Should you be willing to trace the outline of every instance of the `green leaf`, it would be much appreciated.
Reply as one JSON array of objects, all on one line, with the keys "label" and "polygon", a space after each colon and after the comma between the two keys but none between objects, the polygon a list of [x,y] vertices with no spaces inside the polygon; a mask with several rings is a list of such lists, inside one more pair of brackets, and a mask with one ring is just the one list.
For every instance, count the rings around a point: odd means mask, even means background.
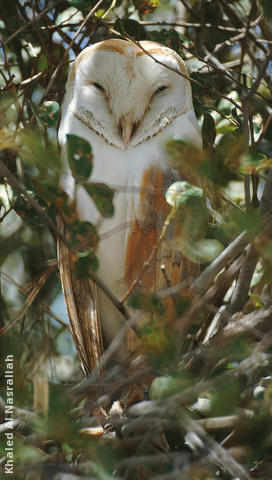
[{"label": "green leaf", "polygon": [[145,38],[146,34],[144,29],[137,21],[130,19],[117,19],[114,24],[114,29],[124,35],[127,34],[137,40],[141,40]]},{"label": "green leaf", "polygon": [[259,153],[245,153],[247,154],[243,154],[240,158],[240,172],[244,174],[249,174],[262,171],[271,168],[272,164],[272,159],[268,159],[265,154]]},{"label": "green leaf", "polygon": [[183,204],[187,202],[189,198],[196,197],[203,197],[203,191],[202,189],[191,184],[185,181],[179,181],[172,184],[168,189],[165,196],[167,203],[173,207],[176,206],[178,207]]},{"label": "green leaf", "polygon": [[36,67],[38,72],[42,72],[46,70],[47,69],[49,65],[47,57],[44,53],[40,53],[38,56],[37,60],[37,64]]},{"label": "green leaf", "polygon": [[66,222],[66,227],[68,228],[70,235],[70,242],[71,248],[75,248],[84,252],[87,250],[96,248],[98,243],[99,237],[97,232],[95,226],[88,222],[77,219],[70,224]]},{"label": "green leaf", "polygon": [[68,0],[69,5],[74,7],[83,12],[83,13],[87,13],[95,2],[90,2],[90,0]]},{"label": "green leaf", "polygon": [[220,385],[212,392],[211,397],[211,406],[212,414],[220,416],[221,415],[229,415],[233,413],[239,404],[240,397],[241,393],[241,386],[238,380],[234,379],[224,384]]},{"label": "green leaf", "polygon": [[54,101],[47,101],[38,107],[38,111],[37,112],[39,120],[43,123],[44,126],[48,127],[52,127],[57,126],[59,116],[59,112],[60,108],[58,103]]},{"label": "green leaf", "polygon": [[157,8],[160,2],[160,0],[133,0],[133,3],[141,15],[151,13]]},{"label": "green leaf", "polygon": [[[210,263],[222,252],[224,248],[222,244],[218,240],[212,239],[203,239],[193,243],[189,243],[185,241],[180,240],[179,243],[180,249],[183,255],[191,261],[197,263]],[[178,242],[175,243],[178,245]]]},{"label": "green leaf", "polygon": [[179,238],[183,241],[190,242],[194,242],[200,239],[205,235],[207,228],[207,209],[205,201],[203,197],[203,191],[202,189],[184,181],[180,181],[172,184],[168,189],[165,195],[166,200],[172,207],[176,206],[178,209],[175,214],[176,226],[176,232]]},{"label": "green leaf", "polygon": [[90,177],[92,170],[92,161],[93,157],[92,153],[92,149],[88,141],[78,136],[70,134],[67,134],[67,148],[68,162],[72,172],[73,176],[78,180],[86,180]]},{"label": "green leaf", "polygon": [[180,47],[180,43],[185,41],[188,42],[187,38],[185,37],[180,33],[174,30],[160,29],[162,30],[154,30],[147,32],[146,39],[152,41],[157,42],[166,46],[178,52],[179,52]]},{"label": "green leaf", "polygon": [[81,280],[88,280],[90,277],[92,272],[97,270],[99,265],[99,263],[97,257],[93,251],[89,251],[86,256],[82,256],[77,259],[73,266],[73,273],[75,277]]},{"label": "green leaf", "polygon": [[188,373],[181,370],[178,377],[174,377],[169,375],[161,376],[156,377],[153,381],[151,385],[150,393],[152,399],[159,399],[169,397],[184,390],[190,386],[192,381]]},{"label": "green leaf", "polygon": [[164,315],[165,311],[165,307],[161,299],[154,293],[149,294],[140,290],[131,295],[129,302],[129,306],[136,310],[141,310],[159,315],[160,316]]},{"label": "green leaf", "polygon": [[219,134],[225,134],[237,130],[238,126],[239,125],[234,124],[231,118],[229,116],[229,119],[225,118],[218,122],[216,126],[216,133]]},{"label": "green leaf", "polygon": [[111,188],[104,184],[100,183],[94,183],[86,184],[86,182],[83,186],[88,194],[89,194],[95,203],[99,211],[104,217],[109,218],[113,216],[114,211],[113,202],[113,198],[114,192]]},{"label": "green leaf", "polygon": [[[18,143],[20,146],[20,157],[25,165],[27,165],[28,171],[32,177],[36,177],[39,183],[42,180],[48,180],[51,178],[58,182],[62,167],[61,158],[57,148],[56,141],[55,143],[49,136],[45,145],[40,131],[35,129],[29,130],[25,129],[24,131],[18,133]],[[37,115],[37,110],[33,104],[31,106],[35,115]]]},{"label": "green leaf", "polygon": [[[48,226],[46,220],[40,215],[36,211],[30,202],[30,200],[25,198],[24,194],[18,194],[14,199],[13,207],[17,214],[25,221],[31,225],[38,228]],[[31,189],[27,190],[28,195],[34,199],[40,206],[52,219],[56,219],[56,214],[54,205],[50,205],[44,201],[44,199],[34,191]]]},{"label": "green leaf", "polygon": [[260,2],[264,15],[270,20],[272,20],[272,4],[271,0],[260,0]]}]

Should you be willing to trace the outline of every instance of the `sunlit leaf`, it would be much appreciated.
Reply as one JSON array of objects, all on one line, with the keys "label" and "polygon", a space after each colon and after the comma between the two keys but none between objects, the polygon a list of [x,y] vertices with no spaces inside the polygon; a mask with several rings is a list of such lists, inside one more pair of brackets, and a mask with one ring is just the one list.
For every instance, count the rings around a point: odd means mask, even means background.
[{"label": "sunlit leaf", "polygon": [[104,184],[100,183],[84,183],[83,185],[88,194],[92,197],[99,211],[104,217],[109,218],[113,216],[114,211],[113,202],[113,198],[114,192],[111,188]]},{"label": "sunlit leaf", "polygon": [[229,132],[235,131],[238,127],[233,121],[231,117],[229,119],[225,118],[224,118],[219,122],[216,125],[216,133],[219,134],[225,134]]},{"label": "sunlit leaf", "polygon": [[202,199],[203,193],[202,189],[191,184],[185,181],[179,181],[172,184],[168,189],[165,195],[166,200],[169,205],[178,207],[186,202],[193,197],[201,197]]},{"label": "sunlit leaf", "polygon": [[265,154],[259,153],[245,153],[247,154],[243,154],[240,158],[240,169],[241,173],[246,174],[250,174],[263,171],[268,169],[271,168],[272,164],[272,160],[271,158],[267,158]]},{"label": "sunlit leaf", "polygon": [[92,170],[92,159],[93,161],[92,149],[88,141],[78,136],[70,134],[67,134],[67,154],[69,165],[71,169],[73,176],[78,180],[86,180],[90,177]]},{"label": "sunlit leaf", "polygon": [[139,14],[147,14],[153,12],[158,6],[160,2],[160,0],[133,0],[133,3],[138,11],[141,13]]},{"label": "sunlit leaf", "polygon": [[11,204],[13,197],[13,191],[11,187],[7,184],[1,184],[0,187],[0,203],[4,206],[5,210],[9,210],[10,206],[11,208]]},{"label": "sunlit leaf", "polygon": [[258,262],[257,266],[256,267],[253,275],[252,278],[250,286],[252,288],[259,284],[264,275],[264,268],[261,262]]}]

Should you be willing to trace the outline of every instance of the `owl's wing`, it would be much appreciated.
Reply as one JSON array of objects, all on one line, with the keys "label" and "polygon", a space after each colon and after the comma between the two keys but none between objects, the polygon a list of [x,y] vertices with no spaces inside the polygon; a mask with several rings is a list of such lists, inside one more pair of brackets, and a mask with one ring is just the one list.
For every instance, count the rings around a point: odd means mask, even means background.
[{"label": "owl's wing", "polygon": [[[170,185],[179,179],[177,171],[170,168],[164,171],[163,169],[153,167],[144,171],[139,182],[135,182],[134,185],[139,185],[139,192],[135,193],[134,197],[129,209],[129,217],[130,231],[127,238],[126,252],[125,273],[126,282],[128,285],[134,281],[140,273],[144,264],[150,256],[153,248],[157,245],[159,237],[167,217],[170,212],[170,208],[165,199],[165,192]],[[172,282],[177,283],[173,277],[173,272],[174,266],[178,264],[178,255],[174,247],[174,227],[170,225],[164,238],[160,245],[153,261],[141,279],[141,283],[146,290],[155,289],[165,286],[165,280],[167,274]],[[161,264],[164,266],[165,273],[162,272]]]},{"label": "owl's wing", "polygon": [[[68,248],[60,238],[58,241],[58,256],[60,276],[66,304],[70,322],[70,326],[74,341],[82,367],[85,373],[88,374],[96,367],[103,353],[103,345],[97,295],[97,287],[91,280],[87,281],[78,280],[72,276],[72,255]],[[65,237],[65,228],[63,220],[59,216],[58,221],[59,230]]]}]

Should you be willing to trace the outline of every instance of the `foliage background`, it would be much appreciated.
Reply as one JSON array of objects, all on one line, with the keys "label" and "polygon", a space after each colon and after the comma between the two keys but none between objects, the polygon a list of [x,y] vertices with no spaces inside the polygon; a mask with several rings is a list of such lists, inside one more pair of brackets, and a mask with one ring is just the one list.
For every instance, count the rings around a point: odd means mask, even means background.
[{"label": "foliage background", "polygon": [[[0,145],[1,291],[0,316],[1,366],[7,353],[15,356],[15,478],[37,479],[118,478],[195,479],[272,478],[271,435],[272,417],[271,378],[271,209],[272,205],[271,172],[271,76],[272,8],[269,0],[190,0],[120,0],[92,2],[88,0],[46,1],[2,0],[0,6]],[[188,293],[181,289],[163,294],[177,295],[177,325],[182,327],[182,340],[163,336],[162,330],[147,332],[153,343],[149,367],[156,376],[151,389],[151,399],[126,412],[114,411],[107,421],[107,434],[95,439],[79,431],[91,425],[86,410],[97,401],[94,393],[101,384],[114,400],[126,385],[124,378],[134,378],[135,370],[128,371],[122,365],[102,380],[95,375],[76,387],[82,376],[71,337],[61,292],[56,259],[56,207],[68,216],[71,212],[58,186],[61,164],[56,134],[69,64],[84,47],[100,40],[119,36],[134,40],[151,39],[170,46],[186,60],[192,83],[195,109],[202,128],[205,152],[198,154],[177,141],[168,141],[169,154],[182,173],[188,166],[188,156],[192,176],[200,176],[206,185],[205,195],[211,200],[205,243],[198,244],[198,258],[193,250],[186,253],[192,261],[201,260],[202,275],[195,279]],[[133,305],[163,318],[162,297],[133,298]],[[72,217],[70,232],[75,244],[86,234],[85,227]],[[92,257],[81,262],[76,273],[83,278],[93,268]],[[1,434],[5,432],[4,412],[5,392],[3,387],[1,407]],[[223,252],[218,263],[217,251],[218,243]],[[40,409],[48,412],[47,416],[37,415]],[[198,221],[207,213],[200,210]],[[5,437],[0,441],[4,453]],[[216,336],[211,337],[210,324]],[[3,370],[1,382],[5,386]]]}]

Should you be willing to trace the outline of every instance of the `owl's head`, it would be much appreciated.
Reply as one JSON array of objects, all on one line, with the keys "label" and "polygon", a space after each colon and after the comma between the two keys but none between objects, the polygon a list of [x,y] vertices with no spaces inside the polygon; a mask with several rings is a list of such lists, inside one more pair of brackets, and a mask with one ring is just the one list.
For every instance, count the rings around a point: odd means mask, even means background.
[{"label": "owl's head", "polygon": [[[187,71],[183,61],[176,52],[164,46],[148,41],[144,41],[140,43],[143,49],[133,43],[123,40],[113,39],[100,42],[84,49],[74,62],[68,78],[65,105],[74,118],[99,135],[103,137],[106,142],[118,148],[123,149],[131,148],[156,135],[175,119],[192,109],[191,89]],[[182,73],[185,77],[181,76],[177,72]]]}]

